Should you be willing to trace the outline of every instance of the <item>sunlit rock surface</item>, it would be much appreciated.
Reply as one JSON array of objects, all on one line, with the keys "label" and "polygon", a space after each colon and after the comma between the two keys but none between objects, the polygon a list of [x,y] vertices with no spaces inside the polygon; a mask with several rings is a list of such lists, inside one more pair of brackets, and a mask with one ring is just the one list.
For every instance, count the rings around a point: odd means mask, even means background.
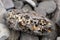
[{"label": "sunlit rock surface", "polygon": [[10,34],[8,29],[4,24],[0,23],[0,38],[3,39],[7,39],[9,37],[9,33]]},{"label": "sunlit rock surface", "polygon": [[15,8],[20,9],[23,7],[23,2],[21,1],[18,1],[14,2],[14,4]]},{"label": "sunlit rock surface", "polygon": [[[40,13],[40,11],[41,9],[41,12],[49,13],[53,13],[51,12],[55,11],[56,7],[56,3],[53,1],[43,1],[45,2],[40,2],[40,3],[36,9],[35,8],[36,12]],[[43,14],[44,13],[42,13],[42,14]]]},{"label": "sunlit rock surface", "polygon": [[13,1],[11,0],[1,0],[5,8],[8,9],[14,7]]}]

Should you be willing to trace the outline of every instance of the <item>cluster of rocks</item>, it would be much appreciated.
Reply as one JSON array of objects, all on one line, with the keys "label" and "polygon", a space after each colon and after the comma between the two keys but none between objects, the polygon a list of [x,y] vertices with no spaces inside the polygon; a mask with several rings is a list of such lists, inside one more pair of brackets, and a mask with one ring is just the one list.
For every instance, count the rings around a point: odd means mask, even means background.
[{"label": "cluster of rocks", "polygon": [[[56,40],[58,35],[60,35],[60,34],[59,34],[60,32],[59,31],[60,29],[59,28],[60,28],[60,25],[59,24],[60,24],[60,0],[0,0],[0,3],[1,5],[0,5],[0,40]],[[6,21],[6,16],[7,16],[7,14],[10,14],[13,13],[15,14],[18,13],[18,14],[21,14],[22,13],[22,15],[25,15],[27,13],[29,15],[36,18],[37,16],[36,15],[38,15],[38,19],[40,17],[44,18],[45,17],[45,19],[51,20],[49,22],[51,21],[52,22],[52,25],[51,26],[52,26],[52,29],[54,29],[52,32],[49,31],[50,32],[49,35],[33,35],[34,33],[33,34],[30,34],[23,31],[18,30],[19,27],[15,26],[14,25],[10,27],[10,25],[8,25],[9,23],[6,23],[7,21]],[[34,14],[33,16],[32,14]],[[35,31],[37,33],[37,31]],[[31,14],[31,13],[33,13]],[[37,14],[35,15],[35,14]],[[11,27],[13,27],[11,28]],[[23,12],[22,11],[23,11]],[[35,13],[35,14],[34,14]],[[35,16],[34,15],[35,15]],[[10,20],[11,21],[11,20]],[[14,20],[13,20],[14,21]],[[15,23],[15,22],[14,22]],[[13,26],[14,26],[14,27]]]}]

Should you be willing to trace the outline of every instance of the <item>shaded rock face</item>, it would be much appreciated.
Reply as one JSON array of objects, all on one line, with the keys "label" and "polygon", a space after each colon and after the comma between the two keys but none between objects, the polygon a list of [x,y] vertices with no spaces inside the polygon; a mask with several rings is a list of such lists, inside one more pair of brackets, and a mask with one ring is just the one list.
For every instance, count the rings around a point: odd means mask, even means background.
[{"label": "shaded rock face", "polygon": [[7,27],[4,23],[5,22],[3,18],[3,17],[6,12],[6,11],[3,4],[1,0],[0,1],[0,40],[4,40],[8,38],[10,33],[9,32],[8,28]]}]

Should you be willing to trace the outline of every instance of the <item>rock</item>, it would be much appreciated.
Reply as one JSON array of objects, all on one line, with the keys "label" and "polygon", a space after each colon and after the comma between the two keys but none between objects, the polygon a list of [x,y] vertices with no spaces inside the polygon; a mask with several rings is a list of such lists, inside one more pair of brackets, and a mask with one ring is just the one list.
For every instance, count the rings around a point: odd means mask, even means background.
[{"label": "rock", "polygon": [[41,2],[37,8],[35,8],[36,12],[40,12],[40,10],[42,14],[42,12],[49,13],[53,13],[51,12],[55,11],[56,7],[56,3],[53,1],[43,1],[45,2]]},{"label": "rock", "polygon": [[57,8],[57,9],[54,16],[52,20],[58,25],[60,26],[60,0],[56,0]]},{"label": "rock", "polygon": [[0,23],[3,23],[4,21],[3,16],[6,12],[6,11],[2,2],[0,0]]},{"label": "rock", "polygon": [[9,32],[8,28],[4,25],[5,24],[0,23],[0,39],[4,39],[4,40],[8,38],[10,33]]},{"label": "rock", "polygon": [[57,40],[60,40],[60,37],[57,37]]},{"label": "rock", "polygon": [[[31,5],[31,6],[36,7],[36,5],[34,1],[30,0],[20,0],[18,1],[26,2]],[[13,0],[16,2],[18,0]]]},{"label": "rock", "polygon": [[24,9],[26,12],[26,10],[30,10],[31,12],[32,8],[27,4],[21,9]]},{"label": "rock", "polygon": [[3,4],[6,9],[10,9],[10,8],[14,7],[13,1],[11,0],[1,0]]},{"label": "rock", "polygon": [[54,0],[40,0],[43,1],[56,1]]},{"label": "rock", "polygon": [[21,36],[20,40],[38,40],[40,39],[36,36],[28,34],[23,32],[22,34],[21,32]]},{"label": "rock", "polygon": [[18,40],[18,39],[20,36],[20,32],[19,31],[11,30],[10,28],[10,35],[8,39],[6,40]]},{"label": "rock", "polygon": [[34,1],[30,0],[23,0],[27,2],[34,7],[36,7],[36,5]]},{"label": "rock", "polygon": [[9,36],[9,31],[5,24],[4,25],[4,21],[3,17],[6,12],[6,11],[3,4],[2,4],[1,0],[0,1],[0,39],[3,40],[7,39]]},{"label": "rock", "polygon": [[18,1],[14,2],[14,4],[15,8],[20,9],[23,7],[23,2],[21,1]]}]

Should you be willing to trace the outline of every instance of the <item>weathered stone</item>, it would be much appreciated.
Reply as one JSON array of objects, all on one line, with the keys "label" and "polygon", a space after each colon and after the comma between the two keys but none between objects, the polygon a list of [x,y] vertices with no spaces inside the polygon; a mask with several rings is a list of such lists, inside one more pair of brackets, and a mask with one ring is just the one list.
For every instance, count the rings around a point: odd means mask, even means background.
[{"label": "weathered stone", "polygon": [[60,37],[57,37],[57,40],[60,40]]},{"label": "weathered stone", "polygon": [[14,5],[12,1],[13,0],[1,0],[5,8],[8,9],[14,7]]},{"label": "weathered stone", "polygon": [[7,27],[4,23],[4,21],[3,17],[6,12],[6,11],[2,2],[1,1],[1,0],[0,1],[0,39],[3,40],[7,39],[9,36],[9,31]]},{"label": "weathered stone", "polygon": [[30,0],[23,0],[27,2],[34,7],[36,7],[36,5],[34,1]]},{"label": "weathered stone", "polygon": [[24,9],[26,12],[26,10],[31,11],[33,9],[27,4],[21,9]]},{"label": "weathered stone", "polygon": [[21,1],[18,1],[14,2],[14,4],[15,8],[20,9],[23,7],[23,2]]},{"label": "weathered stone", "polygon": [[36,36],[28,34],[23,32],[22,34],[21,32],[21,35],[20,40],[38,40],[40,39]]},{"label": "weathered stone", "polygon": [[4,21],[3,16],[6,12],[5,8],[4,7],[4,6],[0,0],[0,23],[3,23]]},{"label": "weathered stone", "polygon": [[43,13],[41,12],[49,13],[53,13],[51,12],[55,11],[56,7],[56,3],[53,1],[43,1],[45,2],[41,2],[37,8],[35,10],[38,12],[42,11],[40,12]]},{"label": "weathered stone", "polygon": [[4,25],[5,24],[0,23],[0,39],[4,39],[4,40],[8,38],[10,33],[9,32],[8,28]]},{"label": "weathered stone", "polygon": [[20,36],[20,32],[19,31],[11,30],[10,28],[10,35],[8,39],[6,40],[18,40],[18,39]]}]

